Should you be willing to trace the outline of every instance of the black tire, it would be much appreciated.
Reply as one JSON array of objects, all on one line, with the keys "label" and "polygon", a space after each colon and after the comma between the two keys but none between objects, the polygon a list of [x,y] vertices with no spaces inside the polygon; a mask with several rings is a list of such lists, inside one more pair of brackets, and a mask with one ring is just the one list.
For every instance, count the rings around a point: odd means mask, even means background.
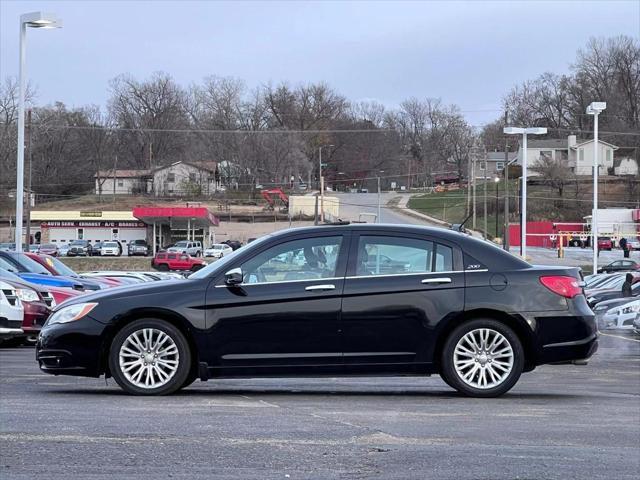
[{"label": "black tire", "polygon": [[[127,393],[135,395],[165,395],[173,393],[186,386],[186,381],[190,377],[191,365],[191,352],[187,341],[183,334],[173,325],[163,320],[150,318],[137,320],[127,325],[117,333],[111,345],[109,353],[109,366],[111,374],[120,387]],[[164,384],[155,388],[143,388],[136,385],[127,379],[120,366],[119,353],[123,344],[130,335],[143,329],[153,329],[158,330],[169,336],[177,348],[178,352],[178,366],[172,377]]]},{"label": "black tire", "polygon": [[159,264],[158,263],[157,268],[159,271],[168,272],[170,269],[168,265],[163,263],[164,264]]},{"label": "black tire", "polygon": [[[496,397],[502,395],[511,389],[517,382],[524,367],[524,350],[518,337],[513,330],[501,322],[491,319],[474,319],[459,326],[449,335],[444,346],[441,359],[441,375],[445,382],[464,395],[481,398]],[[480,329],[490,329],[502,335],[510,345],[513,353],[513,364],[509,373],[498,385],[490,388],[478,388],[468,384],[462,379],[456,370],[454,363],[454,351],[459,341],[468,333]]]},{"label": "black tire", "polygon": [[187,388],[188,387],[195,382],[198,378],[198,376],[196,372],[191,372],[181,387],[181,389]]}]

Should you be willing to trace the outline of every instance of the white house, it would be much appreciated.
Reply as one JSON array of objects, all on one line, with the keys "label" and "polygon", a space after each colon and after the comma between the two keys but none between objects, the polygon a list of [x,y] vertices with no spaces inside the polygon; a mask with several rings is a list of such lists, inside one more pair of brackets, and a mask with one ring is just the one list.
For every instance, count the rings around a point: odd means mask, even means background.
[{"label": "white house", "polygon": [[220,190],[220,174],[216,162],[184,162],[180,161],[150,170],[111,170],[98,172],[95,176],[95,193],[114,194],[126,194],[149,193],[159,196],[187,196],[208,195]]},{"label": "white house", "polygon": [[220,189],[220,176],[216,162],[184,162],[180,161],[154,169],[152,173],[152,192],[157,196],[190,195],[206,195],[214,193]]},{"label": "white house", "polygon": [[98,172],[94,175],[95,183],[95,194],[129,194],[144,193],[148,192],[148,186],[151,180],[151,175],[149,170],[107,170]]},{"label": "white house", "polygon": [[[593,140],[589,140],[578,143],[575,135],[570,135],[565,139],[546,139],[540,140],[529,137],[527,147],[527,163],[529,168],[540,164],[540,160],[545,157],[565,163],[576,175],[592,175],[593,169]],[[614,166],[614,152],[618,147],[607,142],[599,140],[598,145],[598,163],[600,167],[600,173],[606,175]],[[518,152],[517,164],[522,165],[523,154],[521,145]],[[532,169],[531,174],[537,175]]]},{"label": "white house", "polygon": [[[478,163],[478,171],[476,171],[476,177],[481,178],[485,176],[485,168],[487,169],[486,176],[491,178],[501,174],[505,167],[505,152],[492,151],[494,152],[487,152],[486,155],[485,160]],[[511,163],[515,158],[517,154],[514,152],[508,152],[508,161]]]}]

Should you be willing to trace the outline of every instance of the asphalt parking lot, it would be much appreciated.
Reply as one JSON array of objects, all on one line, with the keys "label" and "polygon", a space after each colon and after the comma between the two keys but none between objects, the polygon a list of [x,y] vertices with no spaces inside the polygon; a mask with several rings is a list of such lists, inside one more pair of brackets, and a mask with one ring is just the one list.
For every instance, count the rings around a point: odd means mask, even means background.
[{"label": "asphalt parking lot", "polygon": [[0,349],[0,478],[5,479],[162,479],[166,478],[225,479],[375,478],[380,479],[440,478],[449,479],[636,479],[640,467],[640,336],[601,336],[601,348],[588,366],[546,366],[523,376],[515,389],[500,399],[468,399],[455,394],[438,378],[245,379],[198,382],[177,396],[146,398],[124,396],[112,380],[47,376],[38,371],[32,348]]}]

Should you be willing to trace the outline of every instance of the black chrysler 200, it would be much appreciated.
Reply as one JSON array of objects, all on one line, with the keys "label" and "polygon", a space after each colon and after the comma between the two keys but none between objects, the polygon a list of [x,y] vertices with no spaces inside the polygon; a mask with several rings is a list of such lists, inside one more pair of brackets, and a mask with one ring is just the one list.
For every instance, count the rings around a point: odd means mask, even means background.
[{"label": "black chrysler 200", "polygon": [[189,385],[196,379],[249,376],[440,375],[450,386],[467,395],[489,398],[509,391],[522,374],[546,363],[583,363],[597,350],[597,331],[593,315],[582,292],[580,275],[577,268],[535,267],[483,241],[449,230],[411,226],[361,224],[293,229],[266,236],[191,275],[186,281],[172,281],[113,289],[67,301],[55,310],[40,334],[36,357],[44,373],[88,376],[111,375],[124,390],[133,394],[169,394]]}]

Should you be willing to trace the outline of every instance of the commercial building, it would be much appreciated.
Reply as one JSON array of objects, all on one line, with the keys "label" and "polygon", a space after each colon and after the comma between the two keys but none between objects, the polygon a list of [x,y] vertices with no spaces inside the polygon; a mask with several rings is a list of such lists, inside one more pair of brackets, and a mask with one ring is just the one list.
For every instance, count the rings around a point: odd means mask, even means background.
[{"label": "commercial building", "polygon": [[39,233],[40,243],[67,244],[76,239],[88,240],[92,243],[113,240],[118,240],[125,246],[133,240],[145,239],[149,244],[159,248],[183,239],[198,240],[205,246],[213,243],[215,226],[219,224],[217,217],[206,208],[198,206],[170,207],[147,206],[125,211],[62,211],[36,210],[31,212],[31,222],[39,222],[39,226],[31,227],[35,236]]}]

